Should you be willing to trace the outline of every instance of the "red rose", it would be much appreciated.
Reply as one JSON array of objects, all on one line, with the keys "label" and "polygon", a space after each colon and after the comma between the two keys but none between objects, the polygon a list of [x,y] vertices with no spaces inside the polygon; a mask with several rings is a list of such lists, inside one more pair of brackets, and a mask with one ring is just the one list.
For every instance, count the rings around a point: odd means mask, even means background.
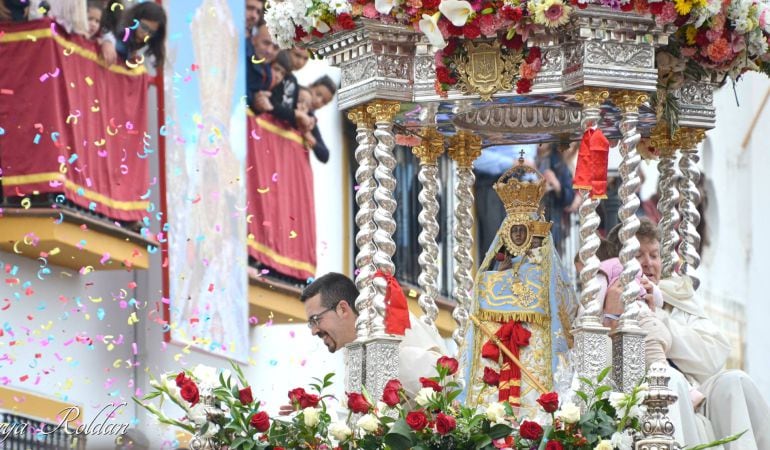
[{"label": "red rose", "polygon": [[250,386],[246,387],[246,388],[239,390],[239,398],[240,402],[244,405],[249,405],[254,401],[253,398],[252,392]]},{"label": "red rose", "polygon": [[653,2],[655,3],[650,3],[649,8],[650,12],[654,15],[659,15],[661,14],[663,10],[664,2]]},{"label": "red rose", "polygon": [[182,398],[188,402],[193,406],[199,402],[199,392],[197,387],[195,383],[189,379],[185,379],[185,381],[181,388],[181,394]]},{"label": "red rose", "polygon": [[451,38],[447,40],[447,44],[445,48],[442,50],[444,57],[448,57],[453,55],[454,54],[458,44],[458,39]]},{"label": "red rose", "polygon": [[421,377],[420,376],[419,380],[424,388],[431,388],[435,391],[440,393],[443,389],[443,387],[438,384],[439,383],[429,378]]},{"label": "red rose", "polygon": [[288,392],[288,396],[292,405],[293,405],[300,402],[301,397],[306,395],[305,389],[301,388],[296,388]]},{"label": "red rose", "polygon": [[488,367],[484,368],[483,382],[488,385],[497,387],[499,385],[499,381],[500,375],[494,370]]},{"label": "red rose", "polygon": [[588,4],[588,1],[572,0],[570,0],[573,5],[578,7],[579,9],[583,9],[587,8]]},{"label": "red rose", "polygon": [[443,413],[438,413],[436,420],[436,428],[439,434],[445,435],[450,432],[456,428],[456,421],[454,417],[447,415]]},{"label": "red rose", "polygon": [[406,418],[406,422],[413,430],[418,431],[422,430],[428,425],[428,421],[426,415],[422,410],[408,412]]},{"label": "red rose", "polygon": [[467,39],[475,39],[479,37],[481,33],[481,31],[476,19],[472,22],[467,24],[462,28],[463,36]]},{"label": "red rose", "polygon": [[184,372],[180,372],[175,379],[176,385],[181,388],[184,384],[187,379],[185,374]]},{"label": "red rose", "polygon": [[532,440],[537,440],[541,438],[543,434],[543,430],[541,426],[535,422],[526,420],[521,423],[519,431],[522,438]]},{"label": "red rose", "polygon": [[529,93],[532,87],[532,80],[528,79],[521,79],[517,81],[516,86],[517,93],[522,94]]},{"label": "red rose", "polygon": [[264,432],[268,430],[270,426],[269,416],[265,411],[261,411],[252,416],[250,421],[250,425],[260,432]]},{"label": "red rose", "polygon": [[347,30],[354,29],[356,25],[352,17],[349,13],[342,13],[337,16],[337,22],[342,28]]},{"label": "red rose", "polygon": [[366,400],[362,394],[356,393],[347,393],[348,399],[347,406],[352,412],[359,413],[363,414],[368,413],[371,408],[371,404]]},{"label": "red rose", "polygon": [[400,392],[402,388],[400,381],[394,379],[387,382],[385,387],[383,391],[382,400],[385,403],[389,406],[392,407],[400,403]]},{"label": "red rose", "polygon": [[550,392],[541,395],[537,400],[537,401],[542,407],[545,412],[549,413],[553,413],[558,409],[559,405],[559,401],[558,394],[554,392]]},{"label": "red rose", "polygon": [[441,356],[437,361],[438,365],[443,367],[448,370],[448,375],[454,375],[457,371],[459,367],[459,362],[454,358],[446,356]]},{"label": "red rose", "polygon": [[431,10],[438,8],[440,1],[441,0],[423,0],[422,2],[422,6],[424,9]]},{"label": "red rose", "polygon": [[318,395],[305,393],[299,398],[299,404],[300,408],[316,407],[320,401],[320,397]]},{"label": "red rose", "polygon": [[[463,28],[461,27],[456,26],[447,20],[446,19],[447,28],[447,32],[448,32],[450,36],[454,36],[456,37],[463,36]],[[443,17],[442,15],[442,20],[446,20]]]},{"label": "red rose", "polygon": [[295,41],[299,41],[308,35],[308,34],[303,27],[299,26],[295,26],[295,34],[294,39]]},{"label": "red rose", "polygon": [[633,2],[629,1],[629,2],[625,4],[621,4],[620,9],[623,11],[630,11],[634,9],[634,5]]},{"label": "red rose", "polygon": [[457,80],[453,77],[452,77],[450,72],[448,68],[444,67],[437,67],[436,70],[436,76],[437,80],[441,83],[450,84],[455,84]]},{"label": "red rose", "polygon": [[561,442],[556,440],[549,440],[546,445],[545,450],[563,450],[564,448]]},{"label": "red rose", "polygon": [[541,58],[541,51],[539,47],[534,47],[530,48],[527,56],[525,60],[528,64],[532,64],[536,59]]}]

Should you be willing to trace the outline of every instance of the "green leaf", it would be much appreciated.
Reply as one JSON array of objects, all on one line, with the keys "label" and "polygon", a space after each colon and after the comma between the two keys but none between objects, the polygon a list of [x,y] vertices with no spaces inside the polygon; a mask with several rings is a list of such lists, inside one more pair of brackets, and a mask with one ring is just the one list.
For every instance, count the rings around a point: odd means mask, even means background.
[{"label": "green leaf", "polygon": [[600,399],[605,392],[611,391],[612,387],[604,385],[596,389],[595,394],[594,394],[597,399]]},{"label": "green leaf", "polygon": [[581,391],[576,391],[575,394],[579,397],[586,403],[588,403],[588,395]]},{"label": "green leaf", "polygon": [[411,429],[403,418],[394,423],[389,432],[384,437],[384,443],[394,450],[407,450],[413,447],[413,434]]},{"label": "green leaf", "polygon": [[514,27],[511,27],[508,31],[506,35],[506,39],[509,40],[513,38],[513,37],[516,33],[516,31]]},{"label": "green leaf", "polygon": [[510,435],[513,429],[507,425],[503,424],[494,424],[490,429],[488,433],[487,433],[490,438],[494,440],[503,438]]},{"label": "green leaf", "polygon": [[706,444],[699,445],[694,447],[688,447],[682,450],[702,450],[714,447],[728,443],[736,440],[743,436],[748,430],[744,430],[744,431],[716,441]]},{"label": "green leaf", "polygon": [[579,377],[579,380],[586,385],[592,387],[594,386],[594,383],[592,381],[585,377]]},{"label": "green leaf", "polygon": [[245,443],[249,441],[249,439],[244,437],[240,437],[240,438],[235,439],[230,446],[231,449],[240,449]]},{"label": "green leaf", "polygon": [[492,8],[486,8],[481,11],[481,14],[486,15],[494,13],[494,9]]},{"label": "green leaf", "polygon": [[610,372],[612,368],[612,366],[609,366],[603,370],[597,377],[597,383],[601,383],[606,377]]},{"label": "green leaf", "polygon": [[483,449],[492,443],[492,439],[490,436],[486,435],[477,435],[472,437],[475,445],[475,449],[477,450],[481,450]]}]

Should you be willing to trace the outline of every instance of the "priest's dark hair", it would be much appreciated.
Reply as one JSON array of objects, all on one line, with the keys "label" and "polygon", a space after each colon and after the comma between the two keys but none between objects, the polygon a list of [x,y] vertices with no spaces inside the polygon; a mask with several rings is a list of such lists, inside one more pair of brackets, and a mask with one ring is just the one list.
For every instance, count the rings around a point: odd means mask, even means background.
[{"label": "priest's dark hair", "polygon": [[303,303],[308,299],[320,293],[321,305],[326,309],[335,308],[340,301],[345,300],[354,312],[358,314],[355,305],[355,301],[359,294],[354,282],[346,276],[340,273],[330,272],[316,279],[302,291],[300,299]]}]

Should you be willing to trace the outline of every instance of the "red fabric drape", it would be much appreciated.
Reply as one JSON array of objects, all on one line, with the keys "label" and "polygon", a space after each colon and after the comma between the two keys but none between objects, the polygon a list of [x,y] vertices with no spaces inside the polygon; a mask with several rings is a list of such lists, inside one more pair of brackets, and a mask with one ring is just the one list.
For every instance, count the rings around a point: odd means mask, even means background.
[{"label": "red fabric drape", "polygon": [[[508,356],[501,352],[497,345],[492,340],[488,340],[482,347],[482,357],[498,363],[502,353],[502,359],[498,389],[498,398],[500,402],[507,401],[513,406],[520,406],[521,386],[521,370]],[[522,326],[520,322],[516,321],[509,321],[501,326],[499,330],[495,334],[500,340],[516,358],[519,358],[520,352],[520,348],[528,346],[531,332]]]},{"label": "red fabric drape", "polygon": [[578,152],[575,174],[573,178],[573,189],[582,190],[591,190],[592,172],[590,144],[590,139],[593,129],[589,129],[584,132]]},{"label": "red fabric drape", "polygon": [[315,276],[316,256],[316,235],[312,172],[308,152],[302,144],[302,139],[299,134],[268,115],[250,116],[248,117],[247,156],[247,181],[248,213],[251,217],[248,224],[249,240],[249,254],[259,262],[268,266],[285,275],[303,279]]},{"label": "red fabric drape", "polygon": [[113,219],[128,221],[140,221],[149,202],[141,198],[149,188],[148,157],[153,150],[146,151],[144,142],[147,125],[147,76],[142,68],[133,70],[124,65],[106,68],[99,62],[96,44],[79,36],[69,35],[48,19],[29,22],[0,24],[0,59],[4,67],[0,72],[0,123],[6,133],[0,136],[0,163],[4,195],[21,197],[41,193],[63,193],[67,199],[82,207],[91,209]]},{"label": "red fabric drape", "polygon": [[402,289],[396,278],[391,274],[378,270],[374,276],[386,278],[387,284],[387,288],[385,296],[386,308],[384,322],[386,333],[403,336],[406,329],[411,328],[407,301]]},{"label": "red fabric drape", "polygon": [[591,195],[593,199],[602,199],[607,198],[608,157],[609,151],[609,142],[600,129],[597,129],[590,137],[590,148],[592,163],[592,174],[593,172]]}]

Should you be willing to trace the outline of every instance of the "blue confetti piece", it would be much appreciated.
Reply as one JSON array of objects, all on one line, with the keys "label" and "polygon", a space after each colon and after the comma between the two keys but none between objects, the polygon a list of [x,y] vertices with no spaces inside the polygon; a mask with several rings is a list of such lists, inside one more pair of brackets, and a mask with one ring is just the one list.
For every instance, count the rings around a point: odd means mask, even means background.
[{"label": "blue confetti piece", "polygon": [[72,164],[73,163],[78,159],[78,155],[77,154],[73,154],[69,157],[68,162],[68,164]]},{"label": "blue confetti piece", "polygon": [[5,129],[1,127],[0,128],[0,136],[1,136],[5,134]]},{"label": "blue confetti piece", "polygon": [[102,321],[105,317],[106,314],[103,308],[99,308],[97,311],[97,316],[100,321]]},{"label": "blue confetti piece", "polygon": [[86,193],[85,192],[84,188],[80,187],[76,190],[77,195],[82,196]]},{"label": "blue confetti piece", "polygon": [[271,366],[277,366],[278,363],[277,360],[273,359],[271,360],[269,361],[271,362],[269,362]]},{"label": "blue confetti piece", "polygon": [[97,203],[92,201],[92,202],[89,203],[89,210],[94,211],[96,209],[97,205]]},{"label": "blue confetti piece", "polygon": [[37,134],[36,134],[33,140],[34,145],[35,144],[38,144],[40,142],[41,136],[39,133]]}]

